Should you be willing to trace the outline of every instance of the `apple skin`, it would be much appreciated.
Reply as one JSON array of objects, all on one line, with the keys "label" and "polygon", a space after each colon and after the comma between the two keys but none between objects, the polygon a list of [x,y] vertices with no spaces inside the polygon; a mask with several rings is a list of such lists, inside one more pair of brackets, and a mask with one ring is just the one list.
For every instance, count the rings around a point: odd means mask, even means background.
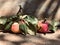
[{"label": "apple skin", "polygon": [[20,33],[19,27],[19,23],[15,22],[14,22],[11,27],[11,31],[14,33]]},{"label": "apple skin", "polygon": [[48,32],[48,25],[46,24],[42,24],[41,29],[41,31],[45,33],[46,32]]},{"label": "apple skin", "polygon": [[41,28],[37,31],[39,32],[43,32],[44,33],[48,32],[48,23],[42,23],[42,21],[39,21],[38,24],[38,28]]}]

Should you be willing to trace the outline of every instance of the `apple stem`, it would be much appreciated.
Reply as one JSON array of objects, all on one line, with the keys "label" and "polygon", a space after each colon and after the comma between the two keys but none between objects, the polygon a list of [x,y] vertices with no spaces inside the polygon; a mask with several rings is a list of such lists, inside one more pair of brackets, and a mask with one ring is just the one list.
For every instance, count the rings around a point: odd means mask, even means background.
[{"label": "apple stem", "polygon": [[19,12],[18,10],[17,15],[20,13],[22,14],[22,8],[20,4],[19,6]]},{"label": "apple stem", "polygon": [[47,19],[45,18],[43,22],[41,23],[45,23]]}]

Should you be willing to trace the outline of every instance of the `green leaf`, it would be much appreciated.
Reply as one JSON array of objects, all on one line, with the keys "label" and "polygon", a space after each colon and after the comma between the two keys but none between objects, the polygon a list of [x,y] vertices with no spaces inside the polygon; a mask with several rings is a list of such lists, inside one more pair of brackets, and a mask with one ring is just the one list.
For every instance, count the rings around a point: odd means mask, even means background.
[{"label": "green leaf", "polygon": [[7,18],[0,18],[0,24],[4,25],[7,21]]},{"label": "green leaf", "polygon": [[19,28],[20,28],[25,35],[27,34],[27,25],[25,24],[20,24]]},{"label": "green leaf", "polygon": [[25,23],[25,27],[22,23],[20,26],[21,29],[24,30],[24,33],[26,28],[26,32],[31,35],[36,35],[37,30],[36,32],[36,26],[38,22],[37,18],[36,18],[32,16],[24,15],[25,16],[20,16],[20,19],[23,19]]},{"label": "green leaf", "polygon": [[6,25],[5,30],[9,30],[13,22],[11,21],[10,23]]},{"label": "green leaf", "polygon": [[10,16],[7,21],[7,22],[11,22],[12,21],[17,22],[19,19],[20,18],[16,15],[12,15],[14,16]]},{"label": "green leaf", "polygon": [[29,22],[33,24],[37,24],[38,20],[38,19],[32,16],[27,16],[29,15],[25,16],[24,20],[25,19],[28,23]]},{"label": "green leaf", "polygon": [[20,28],[26,36],[27,33],[31,35],[36,35],[36,30],[35,26],[29,23],[29,25],[24,24],[20,24]]},{"label": "green leaf", "polygon": [[48,29],[51,30],[53,30],[53,25],[49,24],[49,25]]},{"label": "green leaf", "polygon": [[53,26],[53,30],[55,30],[56,32],[57,28],[56,26],[60,23],[56,21],[55,21]]},{"label": "green leaf", "polygon": [[56,31],[57,29],[57,25],[60,23],[54,20],[51,22],[51,23],[53,27],[53,30]]},{"label": "green leaf", "polygon": [[34,35],[35,35],[35,32],[28,28],[27,32],[29,33],[27,34]]},{"label": "green leaf", "polygon": [[36,26],[32,24],[29,22],[28,29],[29,27],[28,32],[30,35],[36,35],[37,29],[36,31]]}]

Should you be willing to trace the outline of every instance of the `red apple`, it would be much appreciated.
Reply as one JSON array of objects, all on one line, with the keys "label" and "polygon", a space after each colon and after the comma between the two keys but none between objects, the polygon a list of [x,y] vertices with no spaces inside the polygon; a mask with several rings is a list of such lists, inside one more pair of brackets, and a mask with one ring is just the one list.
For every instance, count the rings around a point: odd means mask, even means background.
[{"label": "red apple", "polygon": [[41,29],[42,32],[47,32],[48,30],[48,25],[46,24],[42,24]]},{"label": "red apple", "polygon": [[16,22],[14,22],[11,27],[11,31],[14,33],[20,33],[19,26],[20,25]]},{"label": "red apple", "polygon": [[38,28],[41,28],[37,31],[40,32],[44,32],[44,33],[48,32],[48,24],[46,23],[42,23],[40,20],[38,23]]}]

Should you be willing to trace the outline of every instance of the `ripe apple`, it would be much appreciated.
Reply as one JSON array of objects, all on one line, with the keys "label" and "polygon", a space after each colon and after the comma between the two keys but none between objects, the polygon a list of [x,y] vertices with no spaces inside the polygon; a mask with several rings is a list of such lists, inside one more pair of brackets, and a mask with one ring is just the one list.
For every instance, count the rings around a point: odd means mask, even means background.
[{"label": "ripe apple", "polygon": [[14,33],[20,33],[19,26],[20,25],[16,22],[14,22],[11,27],[11,31]]},{"label": "ripe apple", "polygon": [[42,24],[41,29],[42,32],[47,32],[48,30],[48,25],[46,24]]},{"label": "ripe apple", "polygon": [[48,24],[46,23],[42,23],[42,21],[39,21],[38,24],[38,28],[41,28],[37,31],[40,32],[44,32],[44,33],[48,32]]}]

